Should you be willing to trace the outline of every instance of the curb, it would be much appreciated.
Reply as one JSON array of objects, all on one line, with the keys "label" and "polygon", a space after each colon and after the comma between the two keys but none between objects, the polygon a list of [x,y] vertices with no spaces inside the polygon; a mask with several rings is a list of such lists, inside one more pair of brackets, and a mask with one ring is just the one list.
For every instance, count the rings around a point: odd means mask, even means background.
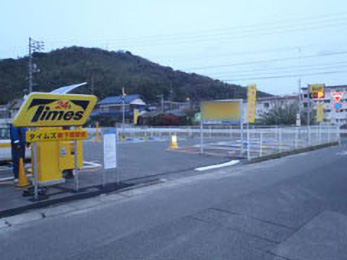
[{"label": "curb", "polygon": [[308,147],[294,150],[282,152],[265,156],[260,157],[253,159],[250,160],[250,163],[256,163],[269,160],[281,158],[286,156],[293,155],[310,151],[312,151],[328,147],[339,145],[339,142],[333,142],[325,144],[324,144]]},{"label": "curb", "polygon": [[[104,187],[100,186],[88,187],[89,188],[98,188],[98,190],[92,190],[94,191],[76,193],[70,196],[62,198],[53,199],[42,201],[38,201],[31,204],[15,208],[8,209],[0,211],[0,221],[4,218],[17,216],[17,215],[25,213],[30,214],[29,210],[32,210],[44,208],[51,206],[58,205],[63,203],[77,201],[86,199],[96,197],[100,195],[115,194],[120,194],[123,192],[140,188],[160,183],[160,180],[149,180],[151,181],[143,182],[138,184],[124,183],[120,183],[118,186],[117,183],[109,183]],[[0,228],[4,224],[0,222]]]}]

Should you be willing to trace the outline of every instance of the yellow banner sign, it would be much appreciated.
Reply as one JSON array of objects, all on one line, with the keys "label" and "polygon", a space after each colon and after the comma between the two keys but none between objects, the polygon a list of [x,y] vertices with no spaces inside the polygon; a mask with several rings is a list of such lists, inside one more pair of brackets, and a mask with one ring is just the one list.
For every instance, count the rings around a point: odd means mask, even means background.
[{"label": "yellow banner sign", "polygon": [[318,103],[317,106],[317,122],[324,122],[324,104],[322,103]]},{"label": "yellow banner sign", "polygon": [[88,134],[86,130],[69,130],[49,129],[42,129],[38,130],[28,131],[26,133],[26,140],[27,142],[48,141],[59,141],[78,140],[86,139],[88,138]]},{"label": "yellow banner sign", "polygon": [[133,122],[134,125],[137,125],[137,123],[139,115],[139,109],[134,109],[134,113]]},{"label": "yellow banner sign", "polygon": [[220,101],[205,101],[201,103],[201,113],[202,121],[226,121],[239,122],[241,119],[241,111],[242,101],[240,100],[222,100]]},{"label": "yellow banner sign", "polygon": [[80,126],[85,124],[96,103],[97,99],[95,96],[89,95],[56,94],[42,93],[32,93],[23,104],[13,121],[13,124],[18,127],[29,127],[52,126]]},{"label": "yellow banner sign", "polygon": [[256,85],[249,85],[248,88],[248,105],[247,118],[247,122],[252,123],[254,123],[255,119],[256,109],[256,99],[257,89]]},{"label": "yellow banner sign", "polygon": [[324,93],[324,86],[326,85],[322,84],[313,84],[309,85],[310,94],[310,98],[324,98],[325,94]]}]

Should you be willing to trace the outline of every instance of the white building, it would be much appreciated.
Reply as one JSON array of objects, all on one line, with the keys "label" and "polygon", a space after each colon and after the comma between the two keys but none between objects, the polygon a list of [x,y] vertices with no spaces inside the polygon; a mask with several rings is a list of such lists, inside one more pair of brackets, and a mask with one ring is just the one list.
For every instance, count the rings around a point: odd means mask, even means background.
[{"label": "white building", "polygon": [[[325,86],[324,90],[325,94],[324,98],[317,98],[313,99],[308,97],[308,87],[302,88],[302,103],[303,111],[313,111],[313,116],[316,117],[316,111],[318,103],[324,103],[324,121],[328,123],[333,124],[342,125],[347,124],[347,85],[343,85],[339,86]],[[338,110],[335,109],[335,103],[337,103],[333,95],[340,92],[342,93],[341,101],[342,105],[342,108]]]}]

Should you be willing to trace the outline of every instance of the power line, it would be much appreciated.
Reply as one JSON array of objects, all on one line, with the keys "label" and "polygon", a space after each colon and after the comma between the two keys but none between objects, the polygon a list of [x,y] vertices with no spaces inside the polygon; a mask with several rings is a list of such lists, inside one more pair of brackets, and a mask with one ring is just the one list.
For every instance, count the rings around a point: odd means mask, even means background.
[{"label": "power line", "polygon": [[[161,39],[159,38],[155,41],[150,41],[130,42],[132,43],[126,42],[117,41],[113,44],[108,42],[108,45],[114,46],[118,46],[118,48],[129,48],[130,46],[143,47],[150,47],[164,45],[175,45],[175,47],[180,47],[184,44],[194,44],[214,41],[223,42],[239,40],[244,38],[260,36],[270,36],[276,34],[286,33],[291,32],[300,32],[316,30],[321,30],[327,27],[331,29],[338,29],[337,27],[341,25],[347,25],[347,21],[343,22],[345,23],[327,25],[313,26],[301,28],[279,28],[275,30],[265,31],[261,31],[259,30],[251,32],[235,34],[225,34],[218,37],[214,37],[217,35],[209,35],[193,37],[170,39]],[[180,43],[182,45],[176,45]]]},{"label": "power line", "polygon": [[288,78],[302,76],[309,76],[318,75],[333,74],[346,73],[347,71],[347,70],[342,70],[340,71],[332,71],[316,73],[297,74],[282,75],[274,76],[255,77],[244,78],[228,79],[220,79],[221,81],[230,82],[241,81],[246,80],[269,79]]},{"label": "power line", "polygon": [[[298,50],[298,48],[300,48],[309,47],[313,45],[309,44],[311,45],[303,45],[299,46],[287,47],[272,49],[264,49],[247,51],[231,52],[225,53],[221,53],[222,57],[220,57],[224,59],[226,58],[238,56],[248,55],[252,54],[255,55],[267,53],[289,52],[291,51]],[[181,58],[174,57],[173,59],[176,61],[184,60],[187,61],[187,56],[183,57],[179,57]],[[206,57],[202,57],[200,56],[196,58],[194,58],[194,61],[201,60],[206,60]],[[217,54],[213,56],[217,56]],[[191,61],[189,60],[188,60],[189,62]]]},{"label": "power line", "polygon": [[341,12],[343,13],[329,14],[331,15],[311,16],[305,17],[285,20],[249,25],[241,27],[239,26],[220,28],[206,30],[202,30],[198,32],[192,32],[158,35],[151,35],[139,37],[117,38],[107,38],[101,40],[104,41],[111,41],[115,40],[118,42],[132,40],[130,41],[139,40],[144,40],[148,39],[151,40],[155,40],[159,38],[166,38],[170,39],[179,37],[180,38],[187,36],[195,36],[208,33],[208,36],[212,34],[209,32],[218,33],[223,33],[235,30],[243,31],[251,29],[254,30],[259,30],[259,28],[266,26],[275,27],[279,25],[285,25],[289,23],[289,26],[301,26],[308,23],[315,25],[320,22],[335,22],[340,20],[344,21],[347,17],[347,12]]},{"label": "power line", "polygon": [[[219,40],[231,38],[234,40],[238,37],[245,37],[257,35],[268,35],[276,33],[281,33],[290,31],[319,29],[323,28],[325,24],[329,26],[334,25],[335,27],[342,24],[345,25],[347,17],[337,17],[329,18],[330,16],[324,19],[324,16],[318,17],[314,16],[309,19],[313,21],[303,22],[308,19],[301,19],[300,22],[296,21],[290,20],[291,24],[286,25],[287,21],[258,24],[257,25],[240,27],[234,27],[231,31],[234,30],[234,34],[230,33],[230,29],[226,32],[225,29],[214,30],[212,34],[211,33],[205,34],[210,31],[205,31],[198,33],[190,33],[166,35],[149,36],[118,39],[96,39],[93,41],[99,41],[106,42],[115,41],[117,45],[129,45],[129,41],[131,41],[130,45],[156,45],[165,44],[165,41],[169,41],[169,43],[184,43],[195,42],[200,39],[200,40],[209,41],[217,39]],[[266,25],[270,28],[261,28]],[[343,23],[338,24],[337,21],[342,21]],[[214,38],[217,36],[222,36],[222,38]],[[311,27],[303,27],[311,24]],[[263,32],[260,30],[271,30]],[[239,31],[235,35],[235,30]],[[323,23],[323,26],[318,24]],[[342,13],[346,15],[347,13]]]},{"label": "power line", "polygon": [[[252,75],[256,74],[273,73],[289,71],[298,70],[298,66],[286,66],[284,67],[267,68],[263,69],[257,69],[232,72],[234,71],[226,71],[222,72],[212,73],[211,74],[215,76],[219,76],[227,74],[238,73],[242,73],[237,75],[247,74],[246,75],[250,74]],[[347,66],[347,61],[341,62],[329,63],[311,64],[301,65],[299,69],[302,70],[310,70],[325,69],[338,68],[342,67]]]},{"label": "power line", "polygon": [[278,62],[292,60],[307,58],[313,58],[327,56],[340,55],[347,54],[347,51],[341,51],[332,53],[327,53],[312,55],[308,55],[299,57],[279,58],[264,60],[248,62],[235,63],[229,64],[218,65],[202,67],[199,67],[184,69],[190,71],[197,70],[201,70],[215,68],[229,67],[236,66],[241,66],[255,64],[259,64],[271,62]]},{"label": "power line", "polygon": [[[271,72],[271,71],[266,72],[254,73],[234,74],[233,73],[225,74],[224,75],[225,76],[231,76],[235,78],[248,77],[257,77],[266,76],[270,74],[271,76],[275,76],[280,75],[284,73],[296,73],[296,72],[292,70],[289,70],[285,71],[275,71]],[[312,68],[304,69],[300,72],[313,73],[313,72],[317,73],[321,71],[324,72],[327,70],[336,69],[342,69],[347,68],[347,63],[346,65],[340,66],[323,67],[319,68]],[[215,77],[223,77],[223,75],[218,75],[212,74],[214,78]],[[298,73],[299,75],[301,74],[299,73]]]}]

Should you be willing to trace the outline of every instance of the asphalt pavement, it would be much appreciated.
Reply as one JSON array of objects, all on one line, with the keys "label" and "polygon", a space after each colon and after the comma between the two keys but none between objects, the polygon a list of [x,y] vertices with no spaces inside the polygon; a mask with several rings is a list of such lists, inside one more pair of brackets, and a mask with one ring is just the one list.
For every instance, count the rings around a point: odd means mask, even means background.
[{"label": "asphalt pavement", "polygon": [[[4,220],[0,224],[0,251],[3,259],[220,259],[291,260],[347,259],[347,174],[344,169],[347,165],[347,146],[343,145],[254,164],[227,167],[202,174],[169,181],[143,188],[75,203],[72,210],[66,205]],[[32,216],[41,213],[38,219]]]},{"label": "asphalt pavement", "polygon": [[[108,184],[107,189],[119,189],[133,185],[143,185],[144,183],[157,182],[163,179],[169,180],[199,174],[195,168],[228,162],[231,159],[218,156],[213,156],[175,152],[169,150],[170,143],[169,139],[164,139],[153,141],[148,140],[141,142],[121,142],[118,146],[118,169],[103,170],[103,147],[102,143],[90,141],[84,142],[84,155],[85,167],[80,173],[79,180],[81,191],[77,194],[75,191],[74,179],[68,179],[65,183],[49,187],[45,196],[38,202],[32,200],[32,196],[26,197],[22,197],[22,191],[14,187],[11,178],[13,176],[11,168],[5,165],[0,168],[0,205],[0,216],[14,214],[41,205],[45,206],[51,203],[56,203],[64,200],[68,200],[85,196],[94,196],[103,191],[101,186],[103,183]],[[193,139],[189,139],[185,140],[179,139],[179,144],[191,145],[199,140]],[[115,184],[119,181],[119,185]]]}]

